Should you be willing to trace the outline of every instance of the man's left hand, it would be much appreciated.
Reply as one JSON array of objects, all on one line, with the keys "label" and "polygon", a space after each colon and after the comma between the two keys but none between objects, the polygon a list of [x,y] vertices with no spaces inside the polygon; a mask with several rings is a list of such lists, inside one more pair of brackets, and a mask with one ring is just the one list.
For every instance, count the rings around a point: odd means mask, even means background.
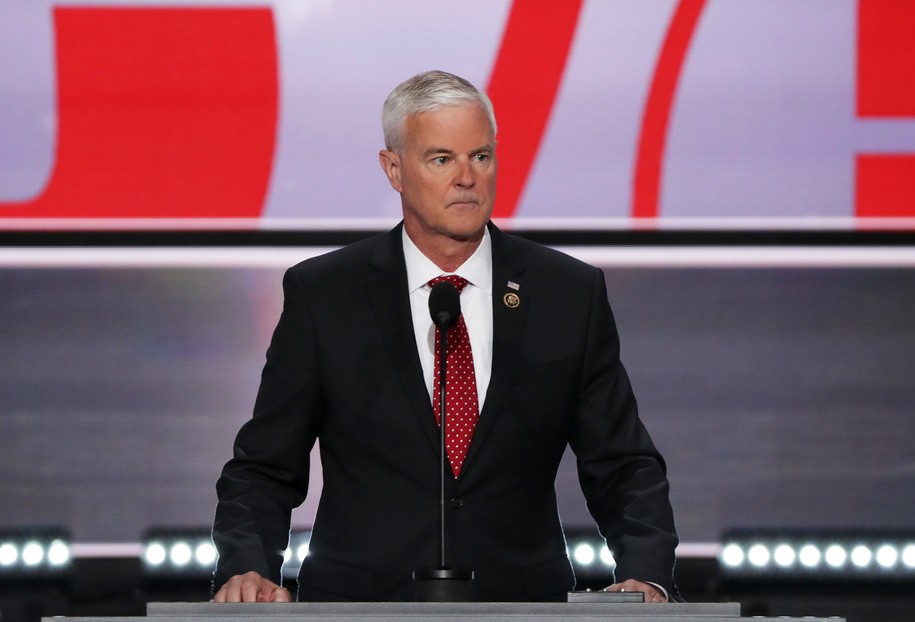
[{"label": "man's left hand", "polygon": [[604,591],[615,592],[644,592],[645,602],[654,603],[661,603],[669,601],[660,589],[650,584],[632,579],[629,579],[620,583],[615,583],[603,589]]}]

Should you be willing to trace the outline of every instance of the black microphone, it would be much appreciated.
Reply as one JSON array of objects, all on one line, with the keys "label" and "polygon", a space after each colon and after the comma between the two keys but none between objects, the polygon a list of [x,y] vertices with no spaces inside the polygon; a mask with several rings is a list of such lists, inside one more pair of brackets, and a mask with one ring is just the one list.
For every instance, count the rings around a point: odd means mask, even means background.
[{"label": "black microphone", "polygon": [[440,523],[439,527],[440,543],[440,553],[439,566],[416,569],[413,574],[415,585],[415,600],[423,602],[462,602],[471,600],[472,571],[452,568],[447,565],[446,546],[446,486],[445,482],[448,459],[446,453],[446,380],[447,340],[448,329],[456,323],[461,313],[459,292],[453,284],[445,280],[432,286],[429,299],[429,307],[431,318],[439,330],[439,397],[440,484]]},{"label": "black microphone", "polygon": [[431,288],[429,300],[429,307],[432,320],[439,329],[446,330],[452,326],[457,320],[461,313],[460,304],[460,296],[455,286],[451,282],[444,281],[438,283]]}]

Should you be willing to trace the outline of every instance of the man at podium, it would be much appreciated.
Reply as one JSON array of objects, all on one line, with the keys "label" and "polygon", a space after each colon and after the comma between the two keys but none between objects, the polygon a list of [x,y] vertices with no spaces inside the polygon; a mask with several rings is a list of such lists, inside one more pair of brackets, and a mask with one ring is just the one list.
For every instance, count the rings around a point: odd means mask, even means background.
[{"label": "man at podium", "polygon": [[459,291],[459,317],[448,333],[446,421],[448,463],[444,534],[452,565],[474,571],[472,599],[482,601],[563,600],[575,583],[558,514],[554,482],[566,446],[576,454],[580,483],[590,511],[617,561],[615,590],[642,591],[650,603],[678,598],[672,576],[677,542],[664,465],[638,415],[635,399],[619,355],[619,342],[602,271],[549,248],[503,233],[491,223],[496,183],[496,123],[489,98],[463,78],[435,70],[415,76],[395,88],[383,106],[384,147],[378,158],[392,188],[401,195],[403,221],[393,230],[299,264],[284,275],[284,307],[270,344],[252,419],[243,426],[217,484],[219,500],[212,534],[219,551],[214,601],[288,601],[292,595],[281,586],[280,569],[289,534],[291,510],[302,503],[308,490],[310,451],[318,441],[324,481],[307,557],[298,574],[299,601],[413,601],[413,571],[437,560],[440,522],[437,339],[429,305],[430,291],[443,280]]}]

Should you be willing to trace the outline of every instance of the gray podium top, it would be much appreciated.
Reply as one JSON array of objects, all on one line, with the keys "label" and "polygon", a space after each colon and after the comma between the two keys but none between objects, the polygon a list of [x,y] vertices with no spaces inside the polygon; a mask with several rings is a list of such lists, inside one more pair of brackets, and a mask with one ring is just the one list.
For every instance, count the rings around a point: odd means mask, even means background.
[{"label": "gray podium top", "polygon": [[146,616],[195,616],[211,618],[254,617],[265,621],[264,614],[277,619],[293,617],[300,620],[409,620],[437,620],[458,621],[503,620],[507,618],[513,621],[577,620],[586,621],[603,619],[607,617],[636,618],[641,622],[652,620],[681,620],[695,618],[708,622],[709,618],[732,620],[740,615],[739,603],[565,603],[514,603],[482,602],[460,603],[383,602],[379,603],[292,603],[256,604],[174,603],[148,603]]},{"label": "gray podium top", "polygon": [[[203,602],[199,603],[148,603],[147,618],[155,618],[157,622],[236,622],[240,619],[262,622],[319,621],[360,622],[406,620],[428,620],[452,622],[540,622],[564,620],[580,622],[596,622],[610,618],[622,622],[629,620],[636,622],[733,622],[741,616],[739,603],[518,603],[283,603],[261,604],[219,604]],[[84,622],[138,622],[144,618],[80,617],[76,618],[43,618],[48,621],[65,620]],[[804,622],[837,621],[841,618],[819,618],[805,617]],[[796,618],[765,618],[769,620],[788,620]]]}]

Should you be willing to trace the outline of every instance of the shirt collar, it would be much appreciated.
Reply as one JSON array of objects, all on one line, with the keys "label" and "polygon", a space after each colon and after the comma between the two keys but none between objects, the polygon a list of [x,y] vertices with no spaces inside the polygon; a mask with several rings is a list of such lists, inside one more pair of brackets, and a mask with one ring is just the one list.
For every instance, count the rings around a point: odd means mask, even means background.
[{"label": "shirt collar", "polygon": [[[474,252],[454,273],[464,278],[472,285],[480,288],[487,294],[492,295],[492,258],[491,239],[488,227],[484,227],[484,234],[480,244]],[[424,286],[433,278],[446,274],[420,251],[403,228],[402,233],[402,242],[406,266],[408,287],[409,294]]]}]

